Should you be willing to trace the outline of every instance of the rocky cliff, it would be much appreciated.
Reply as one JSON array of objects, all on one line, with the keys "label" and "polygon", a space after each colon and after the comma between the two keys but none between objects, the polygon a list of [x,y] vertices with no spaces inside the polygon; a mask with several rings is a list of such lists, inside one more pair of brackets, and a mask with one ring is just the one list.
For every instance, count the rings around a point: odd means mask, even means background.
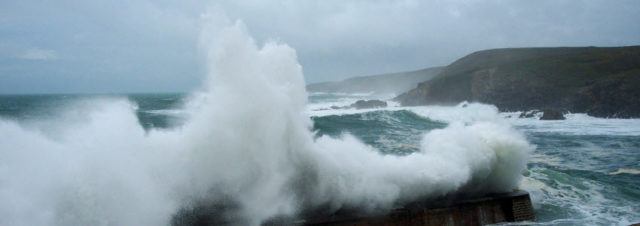
[{"label": "rocky cliff", "polygon": [[454,104],[463,101],[482,102],[496,105],[501,111],[513,111],[537,109],[555,109],[563,111],[581,112],[600,117],[640,117],[640,46],[610,47],[525,48],[497,49],[475,52],[456,61],[445,68],[441,73],[431,80],[421,83],[415,88],[395,98],[404,105],[447,104]]}]

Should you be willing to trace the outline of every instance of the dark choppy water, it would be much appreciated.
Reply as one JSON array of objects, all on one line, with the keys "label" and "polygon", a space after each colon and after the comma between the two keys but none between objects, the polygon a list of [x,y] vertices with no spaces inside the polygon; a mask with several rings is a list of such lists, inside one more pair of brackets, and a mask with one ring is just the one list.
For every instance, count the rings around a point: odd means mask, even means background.
[{"label": "dark choppy water", "polygon": [[[624,225],[640,222],[640,119],[598,119],[579,114],[567,115],[568,121],[542,121],[535,119],[517,119],[518,113],[501,113],[503,118],[525,134],[528,140],[537,147],[527,166],[528,170],[521,187],[531,193],[536,211],[538,222],[544,225]],[[416,151],[421,135],[430,130],[446,126],[447,119],[466,120],[472,121],[483,117],[483,113],[479,112],[475,115],[448,110],[413,108],[397,108],[391,107],[384,110],[363,112],[344,110],[336,110],[314,111],[314,109],[326,109],[331,106],[343,106],[365,97],[334,94],[316,94],[311,96],[311,114],[318,114],[323,116],[312,117],[320,134],[336,135],[345,131],[353,134],[368,144],[376,147],[384,153],[404,153]]]},{"label": "dark choppy water", "polygon": [[55,117],[73,105],[77,105],[83,102],[90,102],[93,100],[103,98],[126,98],[136,106],[136,114],[140,123],[145,129],[160,128],[168,128],[179,124],[183,119],[180,108],[181,110],[186,94],[169,93],[164,94],[137,94],[115,95],[84,95],[70,94],[48,95],[0,95],[0,116],[3,118],[21,121],[32,121]]},{"label": "dark choppy water", "polygon": [[526,132],[527,136],[537,147],[536,152],[528,166],[529,170],[528,174],[530,189],[535,199],[538,218],[542,221],[551,221],[559,224],[578,225],[593,223],[604,225],[615,224],[619,223],[623,225],[640,221],[640,175],[637,170],[640,169],[640,135],[584,135],[538,132]]},{"label": "dark choppy water", "polygon": [[332,115],[316,117],[312,117],[317,135],[339,136],[345,133],[353,134],[365,143],[375,147],[383,153],[388,154],[398,154],[402,155],[418,151],[420,140],[426,131],[438,128],[444,128],[447,123],[433,121],[406,110],[392,111],[383,111],[378,111],[366,112],[358,114],[338,115]]},{"label": "dark choppy water", "polygon": [[[567,121],[544,122],[533,119],[516,119],[513,114],[504,113],[505,120],[524,133],[537,148],[530,161],[521,187],[531,192],[538,220],[543,224],[572,225],[597,224],[606,225],[614,224],[623,225],[640,222],[640,120],[598,119],[578,114],[569,115]],[[447,117],[460,118],[469,117],[472,122],[483,113],[461,113],[455,110],[391,107],[374,111],[330,110],[330,106],[343,106],[368,95],[324,94],[315,94],[310,96],[309,112],[317,135],[339,136],[348,133],[386,154],[404,155],[419,150],[419,144],[423,135],[429,131],[447,126]],[[134,94],[130,95],[44,95],[0,96],[0,117],[6,120],[14,120],[27,123],[53,117],[69,105],[98,98],[126,98],[136,106],[136,112],[140,125],[146,129],[165,129],[180,125],[186,117],[181,110],[186,94]]]}]

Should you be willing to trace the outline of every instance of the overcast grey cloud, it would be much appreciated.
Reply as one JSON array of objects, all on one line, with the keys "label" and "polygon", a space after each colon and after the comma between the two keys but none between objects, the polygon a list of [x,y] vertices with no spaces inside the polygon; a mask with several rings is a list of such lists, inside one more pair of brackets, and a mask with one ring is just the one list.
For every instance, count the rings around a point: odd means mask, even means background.
[{"label": "overcast grey cloud", "polygon": [[558,46],[619,46],[640,44],[640,1],[604,1],[596,0],[574,1],[378,1],[340,1],[336,0],[310,1],[279,0],[273,1],[137,1],[133,0],[97,1],[61,0],[57,1],[0,1],[0,93],[115,92],[139,92],[188,91],[196,88],[206,72],[198,43],[202,15],[214,8],[224,12],[229,18],[242,20],[259,43],[274,39],[288,44],[296,49],[308,82],[337,80],[352,76],[410,70],[449,64],[456,59],[474,51],[492,48]]}]

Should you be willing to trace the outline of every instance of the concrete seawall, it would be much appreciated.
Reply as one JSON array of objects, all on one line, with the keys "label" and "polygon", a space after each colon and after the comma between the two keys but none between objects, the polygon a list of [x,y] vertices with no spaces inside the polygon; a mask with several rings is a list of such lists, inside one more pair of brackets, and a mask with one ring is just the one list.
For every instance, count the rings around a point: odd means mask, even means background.
[{"label": "concrete seawall", "polygon": [[497,194],[471,199],[466,199],[444,203],[418,203],[406,206],[402,208],[396,209],[386,215],[365,217],[361,216],[338,215],[313,217],[299,223],[303,225],[349,225],[353,226],[380,225],[483,225],[504,222],[535,221],[535,216],[529,194],[523,190],[510,193]]},{"label": "concrete seawall", "polygon": [[[496,194],[472,198],[458,198],[450,197],[414,202],[381,215],[363,215],[356,210],[351,212],[343,210],[333,214],[323,214],[313,211],[305,215],[292,218],[285,217],[272,219],[262,225],[335,225],[366,226],[374,225],[378,226],[389,225],[482,225],[504,222],[535,221],[535,217],[529,194],[523,190],[510,193]],[[238,207],[232,202],[223,202],[210,204],[205,203],[181,210],[173,217],[171,225],[178,226],[209,225],[245,225],[249,223],[233,216]]]}]

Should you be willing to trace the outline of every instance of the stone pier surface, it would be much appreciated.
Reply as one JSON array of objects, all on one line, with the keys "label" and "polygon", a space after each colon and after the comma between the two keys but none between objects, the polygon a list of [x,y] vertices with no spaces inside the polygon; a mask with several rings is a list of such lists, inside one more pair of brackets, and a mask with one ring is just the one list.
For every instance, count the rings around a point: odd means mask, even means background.
[{"label": "stone pier surface", "polygon": [[535,217],[529,194],[525,191],[517,191],[515,192],[489,195],[477,198],[445,201],[425,201],[425,203],[414,203],[398,209],[396,209],[385,215],[377,216],[356,216],[345,214],[336,214],[328,216],[324,216],[310,217],[302,222],[297,222],[302,225],[343,225],[358,226],[381,225],[482,225],[506,222],[535,221]]},{"label": "stone pier surface", "polygon": [[[417,201],[383,214],[373,215],[363,215],[357,210],[340,210],[336,213],[319,213],[323,210],[308,212],[302,216],[291,218],[285,217],[272,219],[262,224],[267,226],[278,225],[312,225],[316,226],[325,225],[375,226],[396,225],[482,225],[506,222],[535,221],[535,217],[529,194],[523,190],[509,193],[495,194],[471,198],[449,197]],[[213,225],[246,225],[250,223],[240,218],[234,217],[238,207],[233,201],[225,202],[205,203],[181,210],[173,216],[171,225],[176,226]]]}]

